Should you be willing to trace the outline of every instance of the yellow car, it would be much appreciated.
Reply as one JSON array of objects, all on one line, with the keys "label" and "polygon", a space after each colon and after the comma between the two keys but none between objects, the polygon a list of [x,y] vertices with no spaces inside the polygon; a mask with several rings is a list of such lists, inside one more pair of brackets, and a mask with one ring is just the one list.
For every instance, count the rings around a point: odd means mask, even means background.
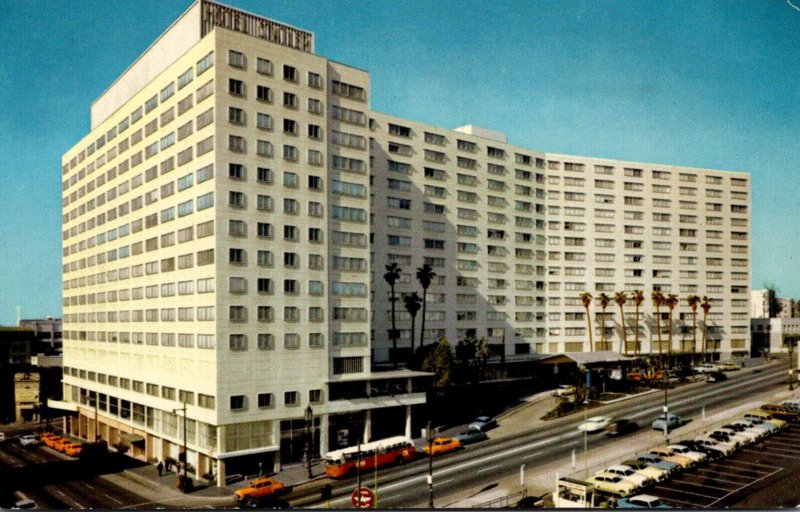
[{"label": "yellow car", "polygon": [[595,488],[601,491],[619,496],[626,496],[632,493],[638,488],[637,484],[629,480],[624,479],[619,475],[603,472],[587,478],[588,483],[594,484]]},{"label": "yellow car", "polygon": [[735,363],[731,362],[726,362],[724,363],[717,363],[717,364],[719,371],[734,371],[740,369],[740,366]]},{"label": "yellow car", "polygon": [[264,499],[277,497],[289,492],[285,485],[281,482],[268,477],[262,477],[251,481],[249,486],[235,491],[234,498],[237,502],[242,502],[246,503],[253,502]]},{"label": "yellow car", "polygon": [[633,469],[637,472],[655,481],[659,482],[665,480],[668,476],[668,472],[665,470],[635,459],[622,461],[621,465],[629,467]]},{"label": "yellow car", "polygon": [[82,443],[74,442],[69,442],[64,445],[64,453],[69,456],[76,457],[80,456],[82,449]]},{"label": "yellow car", "polygon": [[450,437],[440,437],[433,440],[432,444],[426,444],[423,448],[424,453],[430,453],[433,455],[438,455],[452,452],[462,447],[461,442]]},{"label": "yellow car", "polygon": [[67,438],[61,438],[53,442],[53,444],[52,448],[60,452],[65,452],[66,447],[72,443],[72,440]]},{"label": "yellow car", "polygon": [[697,463],[692,459],[680,454],[667,447],[660,447],[649,450],[649,453],[657,455],[663,459],[674,463],[683,468],[687,468],[695,465]]},{"label": "yellow car", "polygon": [[787,423],[786,421],[778,419],[768,412],[760,409],[756,409],[745,413],[744,418],[747,419],[751,417],[759,418],[765,422],[769,422],[776,426],[778,429],[782,429],[786,427]]},{"label": "yellow car", "polygon": [[56,443],[60,443],[60,442],[64,441],[64,438],[60,436],[54,435],[46,438],[44,438],[44,444],[49,447],[55,449],[55,447]]}]

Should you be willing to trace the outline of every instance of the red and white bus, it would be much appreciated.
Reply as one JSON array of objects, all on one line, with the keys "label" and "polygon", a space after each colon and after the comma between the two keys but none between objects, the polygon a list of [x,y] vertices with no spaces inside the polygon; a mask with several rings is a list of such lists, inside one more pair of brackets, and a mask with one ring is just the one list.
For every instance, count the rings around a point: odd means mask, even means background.
[{"label": "red and white bus", "polygon": [[360,451],[358,446],[353,446],[325,453],[325,470],[327,475],[335,478],[344,477],[356,471],[357,466],[362,470],[375,468],[376,464],[380,467],[391,464],[397,464],[412,460],[415,456],[415,448],[411,439],[404,436],[393,437],[361,444]]}]

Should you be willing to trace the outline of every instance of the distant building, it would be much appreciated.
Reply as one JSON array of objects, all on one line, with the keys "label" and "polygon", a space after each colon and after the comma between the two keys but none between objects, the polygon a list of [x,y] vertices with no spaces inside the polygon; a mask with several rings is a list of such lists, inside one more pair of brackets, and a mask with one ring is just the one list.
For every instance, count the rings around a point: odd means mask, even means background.
[{"label": "distant building", "polygon": [[41,353],[49,355],[61,353],[62,345],[62,319],[58,318],[48,317],[44,319],[24,319],[19,321],[19,328],[28,328],[32,329],[38,342],[37,347],[37,353]]},{"label": "distant building", "polygon": [[751,319],[752,356],[757,357],[767,353],[778,353],[789,352],[789,346],[794,343],[795,347],[794,350],[797,351],[797,342],[800,341],[800,318],[755,318]]},{"label": "distant building", "polygon": [[768,290],[751,290],[751,319],[760,319],[769,317]]}]

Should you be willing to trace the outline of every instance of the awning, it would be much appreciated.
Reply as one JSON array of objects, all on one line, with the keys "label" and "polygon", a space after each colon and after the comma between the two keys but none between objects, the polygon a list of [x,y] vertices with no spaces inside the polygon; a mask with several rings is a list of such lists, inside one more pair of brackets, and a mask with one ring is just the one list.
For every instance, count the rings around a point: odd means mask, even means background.
[{"label": "awning", "polygon": [[145,442],[145,438],[139,434],[131,433],[120,433],[120,440],[129,444],[143,443]]},{"label": "awning", "polygon": [[73,402],[68,402],[51,399],[48,399],[47,406],[50,408],[67,411],[77,412],[78,408],[77,404]]}]

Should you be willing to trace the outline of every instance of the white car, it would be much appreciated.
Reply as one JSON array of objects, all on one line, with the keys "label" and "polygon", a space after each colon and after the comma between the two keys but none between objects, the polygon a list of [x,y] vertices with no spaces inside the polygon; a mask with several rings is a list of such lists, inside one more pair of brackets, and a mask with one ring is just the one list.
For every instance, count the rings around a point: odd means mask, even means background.
[{"label": "white car", "polygon": [[35,435],[31,434],[26,434],[19,437],[19,441],[22,446],[26,446],[37,445],[38,441]]},{"label": "white car", "polygon": [[585,431],[589,433],[597,432],[602,431],[613,421],[613,418],[606,416],[599,416],[590,418],[585,422],[578,425],[577,429],[580,431]]},{"label": "white car", "polygon": [[696,373],[702,373],[700,374],[715,372],[719,372],[720,370],[718,365],[710,363],[705,363],[700,365],[692,367],[692,370]]},{"label": "white car", "polygon": [[696,464],[703,461],[708,457],[705,453],[694,451],[685,446],[681,445],[669,445],[668,448],[677,454],[678,454],[693,460]]},{"label": "white car", "polygon": [[553,393],[554,396],[561,397],[573,396],[576,392],[575,386],[569,385],[564,385],[562,384],[557,387]]},{"label": "white car", "polygon": [[735,451],[736,447],[733,443],[727,442],[722,442],[712,438],[705,436],[700,436],[694,439],[697,442],[706,446],[716,449],[720,451],[725,455],[729,455]]},{"label": "white car", "polygon": [[733,425],[737,425],[741,426],[750,431],[756,433],[759,439],[762,439],[770,435],[771,431],[762,424],[764,423],[759,424],[752,421],[746,420],[739,420],[732,423]]},{"label": "white car", "polygon": [[636,490],[638,486],[634,483],[632,481],[626,480],[617,475],[602,472],[592,476],[587,479],[588,483],[594,484],[595,488],[601,491],[624,497],[630,494]]},{"label": "white car", "polygon": [[604,473],[614,474],[621,477],[624,480],[628,480],[636,484],[638,488],[646,486],[653,482],[653,479],[641,473],[640,473],[628,466],[622,465],[613,465],[598,473]]},{"label": "white car", "polygon": [[753,443],[757,441],[761,438],[761,433],[751,428],[742,426],[734,423],[722,425],[721,430],[726,431],[736,432],[740,437],[745,437],[749,440],[747,444]]},{"label": "white car", "polygon": [[746,435],[730,428],[719,427],[711,432],[711,433],[715,438],[719,433],[728,437],[728,441],[732,443],[737,447],[749,445],[755,441],[754,437],[750,435]]}]

